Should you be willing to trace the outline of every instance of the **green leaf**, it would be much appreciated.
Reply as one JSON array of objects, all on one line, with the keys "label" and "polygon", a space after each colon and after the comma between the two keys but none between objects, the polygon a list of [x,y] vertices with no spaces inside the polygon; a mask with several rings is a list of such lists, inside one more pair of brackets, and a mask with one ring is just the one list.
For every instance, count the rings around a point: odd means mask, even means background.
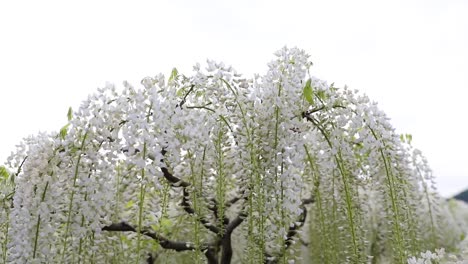
[{"label": "green leaf", "polygon": [[173,68],[170,76],[168,80],[169,83],[176,79],[178,75],[178,70],[175,68]]},{"label": "green leaf", "polygon": [[312,105],[314,104],[313,95],[313,89],[311,83],[311,79],[308,79],[305,86],[304,85],[303,94],[304,96],[307,101]]},{"label": "green leaf", "polygon": [[199,91],[196,91],[195,96],[198,97],[202,96],[206,93],[205,92],[201,90],[197,90]]},{"label": "green leaf", "polygon": [[411,146],[412,139],[412,135],[410,134],[400,134],[400,140],[404,143],[410,144]]},{"label": "green leaf", "polygon": [[10,184],[14,185],[15,183],[15,175],[14,173],[10,174],[8,170],[7,170],[5,166],[0,166],[0,182],[5,182],[6,184]]},{"label": "green leaf", "polygon": [[177,90],[176,94],[179,98],[180,97],[184,96],[186,92],[186,88],[184,87],[182,88],[178,90]]},{"label": "green leaf", "polygon": [[64,140],[68,132],[68,128],[69,124],[66,125],[60,129],[60,130],[59,134],[61,139]]},{"label": "green leaf", "polygon": [[131,201],[127,202],[127,204],[125,206],[126,209],[128,209],[132,207],[133,207],[134,203],[134,202],[130,200]]},{"label": "green leaf", "polygon": [[67,115],[68,121],[72,121],[71,120],[73,116],[72,108],[70,107],[69,107]]},{"label": "green leaf", "polygon": [[158,232],[159,230],[159,226],[156,224],[151,224],[150,226],[154,231]]},{"label": "green leaf", "polygon": [[171,231],[173,224],[171,220],[170,220],[166,217],[165,217],[161,219],[159,223],[160,227],[160,229],[163,233],[167,235],[171,233]]},{"label": "green leaf", "polygon": [[411,144],[412,140],[412,135],[410,134],[405,134],[406,142],[409,144]]},{"label": "green leaf", "polygon": [[317,95],[320,99],[324,101],[325,99],[326,101],[326,94],[324,90],[319,90],[318,92],[317,90]]},{"label": "green leaf", "polygon": [[168,228],[172,227],[172,221],[169,219],[165,217],[161,219],[160,222],[162,228]]},{"label": "green leaf", "polygon": [[0,178],[1,180],[5,180],[9,178],[9,174],[7,170],[4,166],[0,166]]},{"label": "green leaf", "polygon": [[166,217],[164,217],[160,219],[158,224],[155,224],[151,225],[151,228],[157,232],[159,232],[163,233],[167,235],[171,233],[171,230],[173,225],[172,221],[168,218]]}]

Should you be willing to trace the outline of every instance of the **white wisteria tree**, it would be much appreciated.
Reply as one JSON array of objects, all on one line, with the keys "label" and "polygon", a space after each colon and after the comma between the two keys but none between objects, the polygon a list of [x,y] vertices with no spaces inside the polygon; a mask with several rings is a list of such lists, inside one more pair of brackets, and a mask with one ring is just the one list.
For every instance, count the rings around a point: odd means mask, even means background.
[{"label": "white wisteria tree", "polygon": [[[283,48],[277,52],[265,75],[246,79],[230,67],[209,60],[205,70],[197,64],[192,75],[182,75],[174,69],[168,79],[161,75],[144,78],[139,89],[125,82],[122,91],[109,84],[83,102],[77,111],[68,111],[68,124],[57,133],[43,134],[26,138],[1,168],[0,263],[327,263],[421,263],[420,252],[442,248],[457,253],[466,229],[454,228],[467,219],[458,221],[445,212],[450,208],[437,196],[431,171],[421,153],[410,145],[410,135],[397,135],[383,112],[366,97],[346,88],[337,88],[311,76],[309,56],[302,50]],[[421,255],[425,259],[442,259],[443,251]]]}]

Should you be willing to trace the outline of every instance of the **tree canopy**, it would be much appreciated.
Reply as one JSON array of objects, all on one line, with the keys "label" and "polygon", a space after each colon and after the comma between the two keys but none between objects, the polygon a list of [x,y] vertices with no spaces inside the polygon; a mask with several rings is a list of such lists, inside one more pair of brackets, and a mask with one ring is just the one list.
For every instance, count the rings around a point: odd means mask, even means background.
[{"label": "tree canopy", "polygon": [[143,79],[138,89],[125,81],[123,90],[109,84],[88,97],[76,111],[69,110],[67,124],[57,133],[44,133],[26,138],[1,169],[0,253],[2,263],[349,263],[418,263],[421,252],[434,251],[427,259],[445,254],[438,248],[460,253],[460,243],[465,240],[464,217],[454,217],[449,204],[439,198],[434,185],[434,178],[424,156],[411,145],[411,135],[398,135],[383,112],[368,97],[346,87],[340,88],[312,76],[309,56],[302,50],[284,48],[276,52],[266,74],[246,78],[225,64],[208,61],[205,69],[195,64],[192,75],[183,75],[174,68],[168,78],[161,74]]}]

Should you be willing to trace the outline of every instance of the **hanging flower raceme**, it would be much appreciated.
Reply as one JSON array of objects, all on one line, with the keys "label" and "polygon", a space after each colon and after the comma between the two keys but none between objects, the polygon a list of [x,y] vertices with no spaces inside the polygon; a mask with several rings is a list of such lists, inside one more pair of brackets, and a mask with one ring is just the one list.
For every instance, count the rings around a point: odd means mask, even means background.
[{"label": "hanging flower raceme", "polygon": [[409,257],[444,246],[456,248],[454,239],[462,230],[453,231],[450,239],[443,239],[441,222],[446,221],[441,214],[441,202],[428,183],[434,179],[425,159],[395,133],[386,116],[366,97],[347,88],[339,89],[310,75],[311,62],[304,50],[283,48],[277,52],[265,75],[247,79],[223,63],[208,61],[205,70],[197,63],[193,75],[182,75],[174,68],[167,79],[163,74],[144,78],[138,89],[125,81],[121,92],[110,83],[86,99],[77,111],[68,111],[68,124],[55,134],[42,134],[26,139],[0,171],[1,223],[0,227],[1,263],[149,263],[161,262],[220,263],[360,263],[389,260],[393,263],[406,263]]}]

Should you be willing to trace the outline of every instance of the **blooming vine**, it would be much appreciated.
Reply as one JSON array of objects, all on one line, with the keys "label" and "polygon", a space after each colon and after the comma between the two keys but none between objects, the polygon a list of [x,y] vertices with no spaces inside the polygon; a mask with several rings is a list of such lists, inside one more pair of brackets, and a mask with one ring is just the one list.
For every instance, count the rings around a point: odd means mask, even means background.
[{"label": "blooming vine", "polygon": [[383,112],[365,96],[347,88],[339,89],[310,75],[311,62],[304,50],[283,48],[277,52],[265,75],[247,79],[225,64],[208,61],[206,69],[197,64],[192,75],[182,75],[175,68],[167,79],[161,74],[143,79],[139,89],[125,82],[122,92],[110,83],[87,98],[75,112],[68,111],[68,124],[57,133],[43,134],[26,139],[1,169],[0,254],[2,263],[157,263],[189,261],[193,263],[378,263],[388,260],[394,263],[419,263],[415,255],[442,247],[459,251],[456,236],[465,231],[454,230],[450,239],[444,239],[444,222],[456,221],[442,214],[445,206],[429,183],[434,179],[425,159],[410,143],[410,137],[397,135]]}]

